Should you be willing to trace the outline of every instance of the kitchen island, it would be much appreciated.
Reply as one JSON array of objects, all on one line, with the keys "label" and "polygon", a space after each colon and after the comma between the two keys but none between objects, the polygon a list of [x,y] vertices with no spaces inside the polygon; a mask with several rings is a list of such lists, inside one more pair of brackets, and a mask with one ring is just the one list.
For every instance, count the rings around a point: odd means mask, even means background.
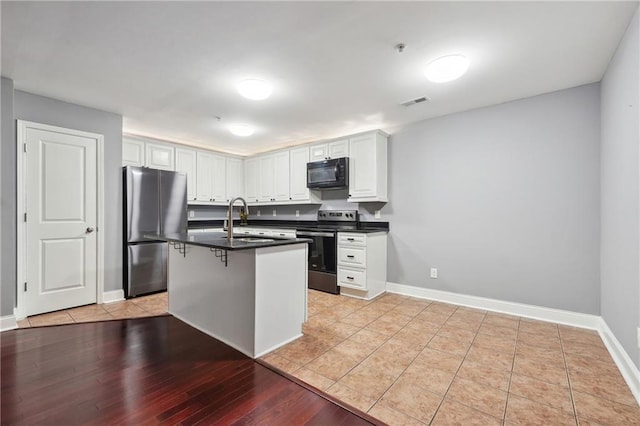
[{"label": "kitchen island", "polygon": [[166,241],[170,244],[168,264],[168,286],[169,313],[198,329],[253,358],[259,357],[301,336],[303,323],[306,319],[307,293],[307,255],[309,239],[287,239],[259,238],[240,235],[229,242],[224,232],[206,232],[193,235],[188,233],[156,235],[144,235],[150,239]]}]

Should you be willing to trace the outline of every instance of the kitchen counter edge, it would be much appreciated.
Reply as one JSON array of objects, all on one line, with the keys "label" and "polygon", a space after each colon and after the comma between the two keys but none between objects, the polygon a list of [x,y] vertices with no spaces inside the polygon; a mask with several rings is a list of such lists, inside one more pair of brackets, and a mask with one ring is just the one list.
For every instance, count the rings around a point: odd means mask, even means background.
[{"label": "kitchen counter edge", "polygon": [[311,243],[312,240],[305,238],[287,238],[289,239],[270,237],[264,237],[274,240],[267,242],[250,242],[238,241],[238,238],[246,237],[243,235],[239,235],[231,242],[227,241],[226,232],[208,232],[201,235],[190,235],[187,233],[165,234],[145,234],[144,237],[150,240],[154,240],[165,241],[171,243],[179,243],[224,250],[245,250],[261,248],[288,245],[304,243]]}]

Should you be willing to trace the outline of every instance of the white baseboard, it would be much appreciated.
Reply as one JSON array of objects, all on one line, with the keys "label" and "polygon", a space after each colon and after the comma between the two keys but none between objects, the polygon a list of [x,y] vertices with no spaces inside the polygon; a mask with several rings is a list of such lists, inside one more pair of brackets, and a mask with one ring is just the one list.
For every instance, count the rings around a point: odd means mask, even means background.
[{"label": "white baseboard", "polygon": [[0,317],[0,332],[5,331],[6,331],[18,328],[16,318],[14,315],[6,315],[8,316],[4,316]]},{"label": "white baseboard", "polygon": [[604,343],[638,403],[640,404],[640,372],[601,316],[579,313],[556,309],[467,295],[388,282],[386,287],[388,292],[475,308],[556,323],[594,330],[598,331]]},{"label": "white baseboard", "polygon": [[395,293],[443,302],[485,310],[556,323],[595,330],[600,330],[601,316],[579,313],[557,309],[524,304],[468,295],[459,294],[450,292],[387,282],[387,292]]},{"label": "white baseboard", "polygon": [[103,303],[111,303],[125,300],[124,295],[124,290],[122,289],[118,289],[120,290],[115,290],[103,292],[102,304]]},{"label": "white baseboard", "polygon": [[606,322],[603,318],[600,318],[600,327],[598,331],[604,343],[622,375],[639,405],[640,403],[640,372],[629,356],[608,326]]}]

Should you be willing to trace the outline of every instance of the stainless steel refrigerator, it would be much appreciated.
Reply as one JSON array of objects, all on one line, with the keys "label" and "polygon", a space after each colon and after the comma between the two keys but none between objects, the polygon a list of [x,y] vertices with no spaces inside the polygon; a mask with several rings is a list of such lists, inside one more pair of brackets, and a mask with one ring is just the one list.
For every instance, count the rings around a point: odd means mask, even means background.
[{"label": "stainless steel refrigerator", "polygon": [[187,231],[187,179],[186,174],[140,167],[126,166],[123,170],[124,194],[124,269],[123,285],[126,298],[129,298],[167,289],[167,268],[168,246],[166,242],[145,239],[144,234],[167,234]]}]

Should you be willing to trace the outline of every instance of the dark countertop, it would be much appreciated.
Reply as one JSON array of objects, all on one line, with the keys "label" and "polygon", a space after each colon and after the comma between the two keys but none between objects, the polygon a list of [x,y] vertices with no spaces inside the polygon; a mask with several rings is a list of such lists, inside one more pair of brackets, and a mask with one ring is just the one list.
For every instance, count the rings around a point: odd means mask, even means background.
[{"label": "dark countertop", "polygon": [[[260,219],[249,219],[247,225],[240,225],[240,220],[234,220],[234,229],[240,229],[243,227],[262,227],[267,228],[290,229],[313,228],[319,225],[317,221],[274,220]],[[389,232],[389,222],[378,222],[372,221],[370,222],[360,222],[358,229],[342,230],[338,232],[366,233],[385,232]],[[189,229],[195,229],[221,227],[224,225],[224,220],[189,220]]]},{"label": "dark countertop", "polygon": [[245,242],[239,239],[248,237],[245,235],[239,235],[230,242],[227,239],[226,232],[207,232],[198,234],[179,233],[165,234],[160,235],[156,234],[145,234],[144,237],[150,239],[164,241],[171,243],[181,243],[211,248],[227,250],[244,250],[276,246],[306,243],[311,243],[311,239],[301,238],[286,238],[263,237],[274,241]]}]

